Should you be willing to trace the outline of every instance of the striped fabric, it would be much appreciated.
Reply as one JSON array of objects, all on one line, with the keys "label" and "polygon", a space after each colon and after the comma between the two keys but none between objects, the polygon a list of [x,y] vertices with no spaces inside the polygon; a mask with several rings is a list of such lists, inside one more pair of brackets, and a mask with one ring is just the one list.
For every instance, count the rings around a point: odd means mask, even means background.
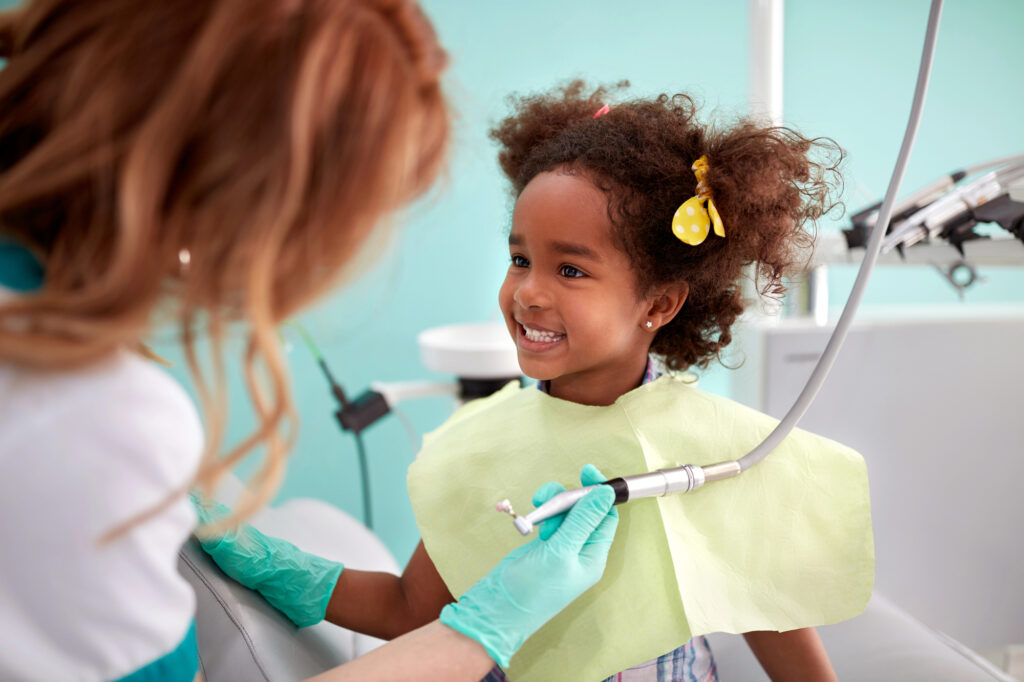
[{"label": "striped fabric", "polygon": [[[717,672],[711,650],[705,637],[701,636],[692,639],[684,645],[655,659],[630,668],[607,678],[602,682],[718,682]],[[508,682],[501,668],[496,665],[481,682]]]},{"label": "striped fabric", "polygon": [[718,682],[716,667],[708,642],[703,635],[693,638],[684,645],[656,659],[630,668],[608,678],[603,682]]},{"label": "striped fabric", "polygon": [[[630,668],[608,678],[603,682],[718,682],[717,672],[712,653],[706,638],[699,635],[678,648],[655,659]],[[661,376],[656,360],[649,358],[643,384],[647,384]],[[481,682],[508,682],[500,667],[495,666]],[[547,382],[538,382],[538,388],[547,391]]]}]

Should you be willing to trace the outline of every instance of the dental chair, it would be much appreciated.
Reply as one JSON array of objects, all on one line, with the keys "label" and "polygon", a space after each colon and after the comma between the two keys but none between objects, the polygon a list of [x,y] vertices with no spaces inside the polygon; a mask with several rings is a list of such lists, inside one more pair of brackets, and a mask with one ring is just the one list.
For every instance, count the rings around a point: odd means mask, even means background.
[{"label": "dental chair", "polygon": [[[326,622],[300,629],[268,604],[261,595],[241,585],[222,573],[193,537],[179,553],[179,571],[192,586],[197,596],[196,628],[201,669],[206,682],[281,682],[305,679],[368,652],[384,643],[378,639],[343,629]],[[362,523],[333,506],[319,500],[305,498],[290,500],[278,506],[263,509],[250,522],[266,534],[288,539],[302,549],[358,569],[400,573],[400,567],[386,546]],[[220,486],[217,498],[230,506],[243,487],[238,480],[231,477]]]},{"label": "dental chair", "polygon": [[[226,577],[192,539],[181,551],[179,568],[197,594],[197,631],[201,668],[206,682],[292,682],[317,674],[380,646],[384,642],[325,623],[299,629],[265,602],[261,596]],[[1015,682],[1012,678],[1001,672],[964,645],[922,624],[883,596],[875,594],[864,613],[852,620],[818,629],[840,680],[844,682]],[[397,562],[380,540],[356,519],[326,503],[311,499],[294,499],[263,511],[251,521],[262,532],[289,540],[301,548],[358,569],[400,572]],[[718,634],[710,636],[721,682],[758,682],[768,679],[739,635]],[[242,486],[235,479],[222,486],[218,497],[229,506]]]},{"label": "dental chair", "polygon": [[[875,593],[863,614],[849,621],[817,628],[840,682],[1014,682],[1014,678],[998,670],[986,660],[961,643],[923,624],[883,596]],[[765,682],[769,680],[740,635],[717,633],[708,637],[722,682]]]}]

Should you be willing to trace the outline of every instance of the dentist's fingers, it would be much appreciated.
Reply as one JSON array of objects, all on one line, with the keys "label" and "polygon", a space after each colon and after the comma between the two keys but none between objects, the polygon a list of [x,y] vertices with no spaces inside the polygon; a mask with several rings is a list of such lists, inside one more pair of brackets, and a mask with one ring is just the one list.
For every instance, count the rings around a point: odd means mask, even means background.
[{"label": "dentist's fingers", "polygon": [[[591,559],[598,554],[606,555],[609,544],[618,520],[617,512],[614,508],[615,492],[608,486],[598,486],[585,495],[566,515],[557,533],[550,538],[549,543],[557,543],[557,547],[551,547],[557,551],[580,555],[585,545],[595,544],[595,549],[586,552],[587,559]],[[595,543],[590,542],[599,528],[603,533],[595,538]],[[614,519],[613,524],[603,524],[609,516]],[[611,535],[606,534],[611,530]]]},{"label": "dentist's fingers", "polygon": [[[536,492],[533,498],[533,504],[535,508],[540,506],[561,492],[565,491],[565,487],[558,483],[553,481],[547,483]],[[565,514],[560,514],[556,516],[548,519],[540,524],[539,533],[540,538],[546,541],[558,528],[561,524]]]},{"label": "dentist's fingers", "polygon": [[581,471],[580,480],[582,485],[587,486],[605,482],[607,479],[598,468],[591,464],[585,464]]},{"label": "dentist's fingers", "polygon": [[[534,496],[533,501],[534,507],[538,507],[566,489],[556,482],[549,482],[540,488]],[[587,464],[581,469],[580,480],[583,487],[604,483],[607,479],[595,465]],[[560,514],[541,523],[539,534],[542,540],[548,540],[554,532],[558,529],[565,517],[565,514]]]},{"label": "dentist's fingers", "polygon": [[615,534],[619,520],[617,510],[613,506],[585,543],[580,552],[579,559],[581,564],[593,566],[599,565],[603,566]]},{"label": "dentist's fingers", "polygon": [[566,490],[564,486],[559,483],[554,481],[550,481],[539,488],[535,493],[532,499],[532,503],[535,508],[540,506],[558,494]]}]

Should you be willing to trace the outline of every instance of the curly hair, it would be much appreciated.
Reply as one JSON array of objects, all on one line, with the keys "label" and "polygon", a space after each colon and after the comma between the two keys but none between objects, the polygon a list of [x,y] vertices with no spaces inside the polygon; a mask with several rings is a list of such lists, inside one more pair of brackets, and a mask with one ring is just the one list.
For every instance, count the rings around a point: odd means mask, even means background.
[{"label": "curly hair", "polygon": [[[500,144],[499,161],[516,198],[539,173],[560,169],[583,174],[607,195],[614,239],[631,261],[640,296],[670,284],[686,283],[689,292],[685,305],[671,322],[658,331],[650,349],[672,370],[707,366],[732,340],[731,327],[745,308],[741,284],[744,266],[754,263],[757,289],[760,295],[779,299],[785,291],[785,279],[796,273],[814,241],[814,222],[839,204],[834,198],[843,187],[839,168],[844,152],[831,138],[808,139],[790,128],[764,126],[743,118],[724,129],[697,121],[694,100],[682,94],[612,103],[607,113],[594,117],[613,91],[628,87],[628,82],[592,89],[578,79],[544,94],[510,98],[514,113],[491,130],[491,137]],[[701,155],[708,155],[710,167],[705,180],[725,225],[726,239],[712,235],[698,246],[689,246],[676,239],[670,227],[673,215],[682,202],[695,194],[697,181],[691,166]],[[822,153],[823,162],[814,161],[812,152]]]}]

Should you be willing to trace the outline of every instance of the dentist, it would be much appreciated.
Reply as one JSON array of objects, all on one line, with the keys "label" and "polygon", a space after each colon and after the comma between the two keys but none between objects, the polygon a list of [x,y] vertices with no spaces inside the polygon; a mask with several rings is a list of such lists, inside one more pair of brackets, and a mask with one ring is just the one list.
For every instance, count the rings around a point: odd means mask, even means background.
[{"label": "dentist", "polygon": [[[0,547],[0,678],[24,680],[192,680],[199,676],[194,627],[195,597],[176,569],[178,551],[197,523],[187,490],[211,491],[220,477],[256,448],[266,455],[251,483],[256,495],[221,527],[250,514],[277,489],[296,422],[276,326],[336,286],[371,232],[383,230],[389,215],[430,187],[443,165],[450,121],[439,81],[446,59],[426,18],[411,0],[33,0],[0,20],[0,187]],[[553,535],[518,548],[434,622],[316,679],[479,680],[496,661],[505,663],[525,639],[600,577],[616,525],[611,491],[603,488],[573,508]],[[248,439],[226,453],[221,448],[227,400],[223,370],[229,338],[244,341],[244,367],[257,426]],[[157,327],[177,330],[199,395],[204,427],[184,391],[158,368],[143,343]]]}]

